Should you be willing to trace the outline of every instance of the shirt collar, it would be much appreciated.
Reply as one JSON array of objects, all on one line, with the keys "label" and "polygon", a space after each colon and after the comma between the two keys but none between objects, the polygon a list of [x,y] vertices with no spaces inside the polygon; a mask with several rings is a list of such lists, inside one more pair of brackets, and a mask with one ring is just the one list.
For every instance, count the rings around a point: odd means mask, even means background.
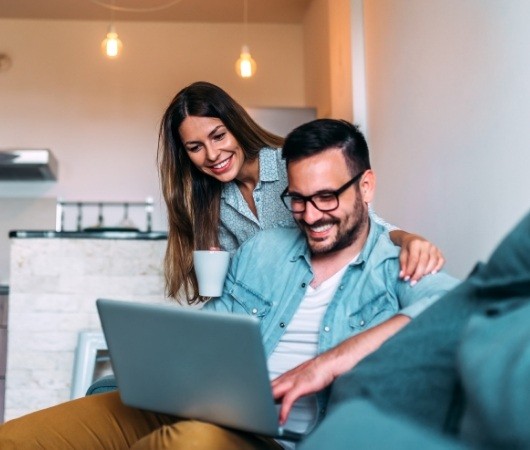
[{"label": "shirt collar", "polygon": [[382,226],[376,223],[370,218],[369,221],[370,230],[365,243],[357,259],[353,264],[364,264],[370,255],[373,249],[377,242],[379,237],[384,230]]},{"label": "shirt collar", "polygon": [[279,181],[278,164],[279,163],[285,164],[281,158],[281,151],[276,149],[268,148],[264,148],[260,150],[259,157],[259,161],[260,165],[259,169],[260,173],[260,181],[264,182]]},{"label": "shirt collar", "polygon": [[[260,150],[259,155],[259,177],[258,184],[255,186],[259,189],[261,182],[271,182],[279,180],[278,162],[283,163],[281,159],[281,152],[282,151],[266,147]],[[232,181],[223,186],[221,194],[221,198],[226,199],[231,199],[235,194],[236,187],[234,182]]]}]

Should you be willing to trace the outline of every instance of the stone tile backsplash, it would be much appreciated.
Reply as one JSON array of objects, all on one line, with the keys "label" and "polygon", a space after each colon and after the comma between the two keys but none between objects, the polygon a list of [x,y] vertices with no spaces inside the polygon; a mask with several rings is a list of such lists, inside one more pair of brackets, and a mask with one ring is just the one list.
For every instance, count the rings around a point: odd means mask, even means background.
[{"label": "stone tile backsplash", "polygon": [[99,330],[100,325],[94,301],[100,297],[149,302],[168,301],[164,299],[163,259],[166,245],[166,240],[38,239],[26,239],[14,238],[11,242],[11,257],[5,416],[6,420],[65,401],[69,400],[76,346],[79,332],[83,330]]}]

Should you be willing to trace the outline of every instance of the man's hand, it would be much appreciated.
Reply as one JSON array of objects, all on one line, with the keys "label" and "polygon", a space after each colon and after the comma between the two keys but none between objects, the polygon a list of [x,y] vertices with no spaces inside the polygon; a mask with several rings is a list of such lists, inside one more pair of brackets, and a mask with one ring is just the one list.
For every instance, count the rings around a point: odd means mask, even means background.
[{"label": "man's hand", "polygon": [[282,401],[279,419],[281,425],[285,424],[293,404],[302,396],[316,393],[330,385],[336,378],[351,369],[363,358],[377,349],[386,340],[410,322],[410,317],[398,314],[388,320],[374,327],[347,339],[335,347],[285,373],[272,381],[272,388],[274,399]]},{"label": "man's hand", "polygon": [[273,395],[276,400],[282,400],[282,404],[279,419],[281,426],[285,423],[294,402],[303,396],[317,392],[328,386],[337,377],[333,373],[331,364],[327,363],[324,355],[314,358],[304,363],[285,373],[272,381],[272,385]]},{"label": "man's hand", "polygon": [[394,244],[401,247],[400,260],[400,277],[406,281],[410,280],[411,285],[415,285],[423,276],[436,273],[444,266],[445,259],[440,249],[430,242],[421,236],[414,234],[408,233],[402,230],[396,230],[389,233]]}]

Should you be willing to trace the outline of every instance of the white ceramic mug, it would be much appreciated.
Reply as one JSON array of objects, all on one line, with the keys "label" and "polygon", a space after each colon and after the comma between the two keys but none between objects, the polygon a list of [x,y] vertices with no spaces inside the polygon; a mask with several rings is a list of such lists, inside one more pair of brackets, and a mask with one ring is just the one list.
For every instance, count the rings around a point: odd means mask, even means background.
[{"label": "white ceramic mug", "polygon": [[228,270],[230,259],[229,252],[217,250],[195,250],[193,254],[194,267],[199,287],[199,295],[206,297],[218,297],[222,295],[224,283]]}]

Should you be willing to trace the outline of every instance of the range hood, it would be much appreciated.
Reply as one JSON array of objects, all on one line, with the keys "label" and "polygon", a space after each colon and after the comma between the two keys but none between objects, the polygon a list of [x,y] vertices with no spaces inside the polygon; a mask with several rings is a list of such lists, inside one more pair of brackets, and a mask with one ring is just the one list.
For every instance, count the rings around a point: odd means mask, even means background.
[{"label": "range hood", "polygon": [[41,181],[56,180],[57,176],[58,166],[57,161],[51,151],[47,149],[4,149],[0,151],[0,181]]}]

